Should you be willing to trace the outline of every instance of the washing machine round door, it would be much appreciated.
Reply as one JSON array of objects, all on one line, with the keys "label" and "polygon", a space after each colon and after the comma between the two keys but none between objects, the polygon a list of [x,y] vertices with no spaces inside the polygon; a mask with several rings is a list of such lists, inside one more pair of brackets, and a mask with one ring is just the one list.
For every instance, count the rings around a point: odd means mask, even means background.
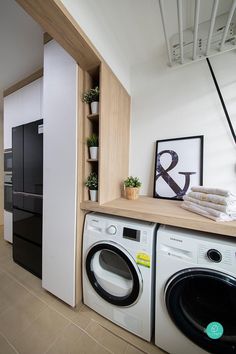
[{"label": "washing machine round door", "polygon": [[122,247],[114,242],[98,242],[92,246],[88,252],[85,263],[87,276],[94,290],[105,300],[113,305],[122,306],[130,306],[137,302],[142,290],[142,279],[140,271],[133,257]]},{"label": "washing machine round door", "polygon": [[165,300],[168,312],[171,318],[180,331],[192,341],[196,344],[210,353],[221,354],[230,354],[236,353],[236,278],[216,270],[200,268],[192,268],[178,272],[170,278],[165,288]]}]

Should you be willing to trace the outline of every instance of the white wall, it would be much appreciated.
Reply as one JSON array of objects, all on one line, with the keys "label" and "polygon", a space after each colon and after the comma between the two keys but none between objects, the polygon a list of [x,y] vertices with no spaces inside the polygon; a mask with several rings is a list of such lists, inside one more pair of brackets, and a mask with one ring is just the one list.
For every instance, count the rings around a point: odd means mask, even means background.
[{"label": "white wall", "polygon": [[[152,195],[153,187],[155,144],[155,140],[198,135],[204,135],[205,142],[204,155],[204,185],[226,188],[236,192],[235,145],[227,124],[224,114],[205,60],[188,66],[170,69],[166,64],[166,57],[162,56],[158,62],[149,62],[132,69],[131,81],[132,105],[131,145],[130,160],[130,174],[139,175],[143,183],[142,194]],[[236,128],[236,73],[235,69],[236,59],[236,52],[230,52],[211,59],[213,65],[221,83],[226,102]]]},{"label": "white wall", "polygon": [[[115,36],[112,30],[112,18],[109,12],[109,6],[106,6],[106,2],[90,0],[62,0],[62,2],[67,9],[75,19],[97,49],[120,80],[129,93],[130,91],[130,76],[128,59],[122,50],[116,35]],[[111,26],[110,26],[105,19],[109,18]]]}]

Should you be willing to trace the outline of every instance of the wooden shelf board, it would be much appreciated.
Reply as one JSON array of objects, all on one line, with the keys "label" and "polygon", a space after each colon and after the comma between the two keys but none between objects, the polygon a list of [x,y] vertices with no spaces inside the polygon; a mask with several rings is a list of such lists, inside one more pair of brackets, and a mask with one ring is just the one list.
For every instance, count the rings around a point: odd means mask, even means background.
[{"label": "wooden shelf board", "polygon": [[86,116],[88,117],[87,118],[93,121],[97,121],[99,118],[99,114],[90,114]]},{"label": "wooden shelf board", "polygon": [[[85,204],[92,208],[93,207],[97,207],[98,203],[99,202],[90,201],[92,200],[88,200],[80,204],[86,203]],[[86,210],[85,208],[84,210]]]},{"label": "wooden shelf board", "polygon": [[93,159],[87,159],[87,162],[98,162],[97,158],[96,160],[94,159]]},{"label": "wooden shelf board", "polygon": [[165,200],[142,196],[137,200],[133,201],[122,198],[117,199],[103,204],[87,202],[81,202],[81,209],[106,213],[108,214],[121,216],[143,220],[168,225],[207,232],[236,237],[236,221],[230,222],[216,222],[191,212],[185,210],[180,207],[182,201]]}]

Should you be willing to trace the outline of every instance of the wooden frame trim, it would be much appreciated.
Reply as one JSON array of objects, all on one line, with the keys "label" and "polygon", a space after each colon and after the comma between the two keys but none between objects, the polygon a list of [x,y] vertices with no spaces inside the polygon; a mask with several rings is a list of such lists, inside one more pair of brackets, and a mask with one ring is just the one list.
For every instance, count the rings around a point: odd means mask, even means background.
[{"label": "wooden frame trim", "polygon": [[43,34],[43,39],[44,45],[51,41],[52,40],[53,40],[52,36],[50,36],[50,34],[46,32]]},{"label": "wooden frame trim", "polygon": [[30,75],[20,81],[19,81],[3,91],[3,97],[5,97],[24,87],[36,80],[42,77],[43,75],[43,68],[40,68],[40,69],[36,71]]},{"label": "wooden frame trim", "polygon": [[102,58],[78,24],[63,5],[60,0],[49,0],[45,1],[39,0],[16,0],[19,5],[51,36],[73,57],[83,70],[88,70],[99,65],[102,59]]}]

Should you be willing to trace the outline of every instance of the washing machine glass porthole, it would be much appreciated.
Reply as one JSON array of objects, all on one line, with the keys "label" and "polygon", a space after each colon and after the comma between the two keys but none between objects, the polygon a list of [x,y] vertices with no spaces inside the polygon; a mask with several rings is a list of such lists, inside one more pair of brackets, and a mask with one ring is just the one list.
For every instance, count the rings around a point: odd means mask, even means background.
[{"label": "washing machine glass porthole", "polygon": [[180,331],[197,345],[211,353],[218,354],[232,354],[236,352],[236,278],[230,276],[215,270],[198,268],[183,270],[177,273],[173,276],[169,280],[165,288],[165,300],[168,312],[171,318]]},{"label": "washing machine glass porthole", "polygon": [[110,243],[98,243],[91,248],[88,253],[86,259],[86,271],[90,282],[94,289],[103,299],[112,304],[119,306],[129,306],[135,303],[139,297],[142,285],[141,276],[140,272],[136,264],[130,255],[127,254],[126,250],[122,249],[119,245],[115,245]]}]

